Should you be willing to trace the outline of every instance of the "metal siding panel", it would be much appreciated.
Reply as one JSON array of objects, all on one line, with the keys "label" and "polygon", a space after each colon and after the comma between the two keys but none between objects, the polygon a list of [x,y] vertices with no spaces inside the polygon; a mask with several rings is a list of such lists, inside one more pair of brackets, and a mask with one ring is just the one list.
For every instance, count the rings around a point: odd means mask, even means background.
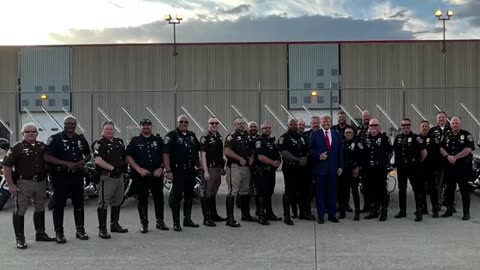
[{"label": "metal siding panel", "polygon": [[0,47],[0,118],[7,123],[15,133],[12,138],[8,132],[1,127],[1,136],[9,138],[13,142],[19,138],[17,130],[18,129],[17,120],[18,109],[17,107],[18,101],[17,97],[18,81],[18,54],[19,48],[15,47]]},{"label": "metal siding panel", "polygon": [[[321,90],[323,85],[323,89],[336,88],[334,84],[338,85],[339,77],[339,57],[338,44],[294,44],[289,46],[289,82],[290,96],[297,97],[297,104],[290,103],[290,108],[300,108],[303,104],[312,109],[325,108],[330,108],[330,90]],[[324,99],[323,103],[311,96],[311,90],[306,89],[305,83],[309,83],[312,89],[318,90],[318,96]],[[305,103],[304,97],[311,97],[311,104]],[[323,70],[323,75],[318,75],[317,70]],[[338,97],[338,91],[334,91],[332,95]],[[332,75],[333,69],[337,70],[337,75]],[[338,105],[334,103],[333,105],[335,109]]]}]

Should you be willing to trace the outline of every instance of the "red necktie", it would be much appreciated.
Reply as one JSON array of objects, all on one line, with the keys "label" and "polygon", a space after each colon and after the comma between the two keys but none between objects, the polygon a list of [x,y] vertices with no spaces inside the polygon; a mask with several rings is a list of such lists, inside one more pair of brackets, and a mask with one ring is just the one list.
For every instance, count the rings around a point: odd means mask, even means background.
[{"label": "red necktie", "polygon": [[328,136],[328,132],[329,131],[325,130],[325,137],[326,141],[327,149],[330,149],[331,143],[330,145],[330,140]]}]

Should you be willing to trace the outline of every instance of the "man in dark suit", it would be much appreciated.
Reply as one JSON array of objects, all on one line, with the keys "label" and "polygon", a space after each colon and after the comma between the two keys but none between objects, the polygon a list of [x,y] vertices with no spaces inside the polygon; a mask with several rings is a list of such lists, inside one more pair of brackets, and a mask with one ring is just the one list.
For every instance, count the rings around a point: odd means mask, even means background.
[{"label": "man in dark suit", "polygon": [[325,198],[327,199],[328,220],[334,223],[339,222],[336,216],[337,190],[337,176],[342,175],[343,161],[343,141],[342,136],[337,132],[330,129],[332,122],[331,116],[324,114],[321,118],[321,129],[313,132],[309,143],[315,184],[316,198],[316,205],[318,217],[318,224],[324,224]]}]

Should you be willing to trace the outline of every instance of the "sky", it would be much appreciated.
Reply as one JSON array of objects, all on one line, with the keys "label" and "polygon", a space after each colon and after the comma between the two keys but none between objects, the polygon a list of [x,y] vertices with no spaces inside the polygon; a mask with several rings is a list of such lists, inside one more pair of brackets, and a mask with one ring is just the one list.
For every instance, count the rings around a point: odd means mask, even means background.
[{"label": "sky", "polygon": [[442,39],[442,24],[433,14],[439,8],[445,15],[448,9],[454,11],[454,16],[447,23],[447,39],[480,39],[480,0],[392,0],[386,1],[372,0],[168,0],[0,0],[0,45],[89,44],[118,43],[173,43],[173,26],[168,24],[164,18],[167,13],[174,17],[178,14],[183,16],[182,24],[176,25],[177,43],[214,42],[268,42],[301,41],[386,40]]}]

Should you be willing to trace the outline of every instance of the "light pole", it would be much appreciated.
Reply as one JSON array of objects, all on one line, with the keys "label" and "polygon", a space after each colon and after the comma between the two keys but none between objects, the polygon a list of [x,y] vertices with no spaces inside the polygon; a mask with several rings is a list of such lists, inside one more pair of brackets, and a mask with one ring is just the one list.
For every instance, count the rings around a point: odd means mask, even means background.
[{"label": "light pole", "polygon": [[178,14],[177,14],[174,19],[170,14],[166,15],[165,14],[165,19],[168,23],[173,25],[173,33],[174,45],[174,49],[173,56],[177,56],[178,54],[176,48],[176,25],[181,23],[182,19],[183,21],[183,16]]},{"label": "light pole", "polygon": [[449,10],[447,11],[447,15],[446,17],[442,17],[442,12],[441,10],[437,10],[435,13],[435,17],[436,17],[443,22],[443,42],[442,53],[446,54],[447,50],[446,49],[446,41],[445,37],[446,27],[446,23],[444,23],[448,20],[450,20],[453,15],[453,11]]}]

